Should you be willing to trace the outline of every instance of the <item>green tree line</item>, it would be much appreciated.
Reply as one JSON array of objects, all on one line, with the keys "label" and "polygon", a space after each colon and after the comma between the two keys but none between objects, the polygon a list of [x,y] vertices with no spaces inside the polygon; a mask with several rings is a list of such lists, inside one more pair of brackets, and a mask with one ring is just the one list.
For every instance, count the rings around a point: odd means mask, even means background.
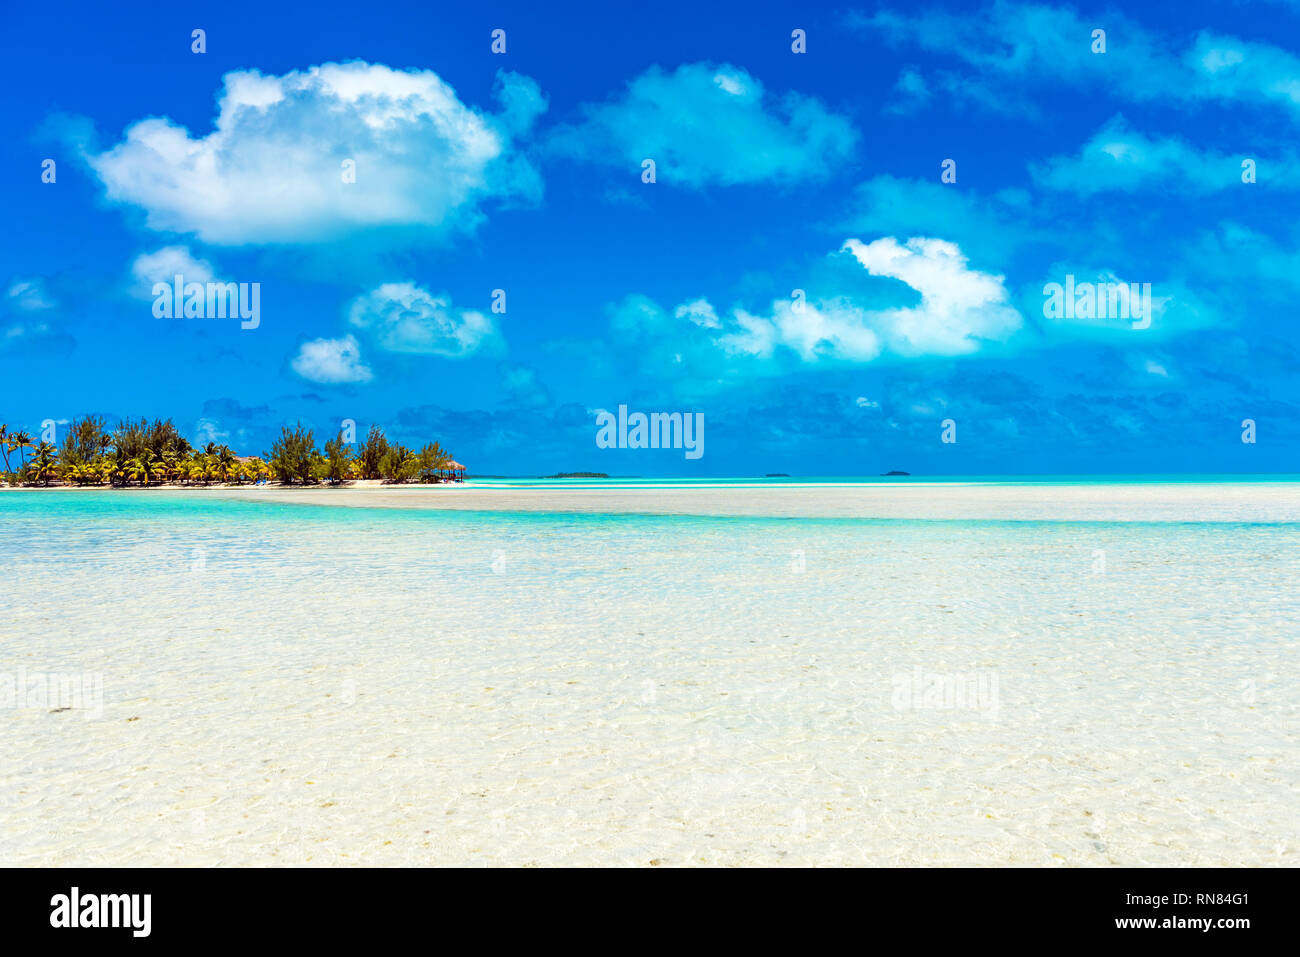
[{"label": "green tree line", "polygon": [[380,427],[372,426],[364,442],[355,449],[345,442],[341,432],[318,448],[312,430],[300,424],[285,428],[262,457],[240,458],[227,445],[210,442],[198,449],[182,436],[171,420],[124,420],[111,430],[102,416],[88,416],[71,422],[60,445],[34,441],[30,433],[0,425],[0,447],[4,480],[13,485],[34,484],[47,486],[55,480],[74,485],[147,486],[163,483],[206,485],[216,482],[240,484],[274,479],[284,484],[337,484],[353,479],[380,479],[390,482],[437,481],[452,463],[452,456],[436,442],[426,443],[418,452],[399,443],[390,443]]}]

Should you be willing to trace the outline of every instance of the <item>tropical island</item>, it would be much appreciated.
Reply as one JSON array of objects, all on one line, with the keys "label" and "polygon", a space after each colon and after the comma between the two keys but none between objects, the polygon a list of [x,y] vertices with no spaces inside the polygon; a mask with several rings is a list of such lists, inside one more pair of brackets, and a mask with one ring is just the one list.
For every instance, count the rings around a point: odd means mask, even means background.
[{"label": "tropical island", "polygon": [[71,422],[60,445],[34,441],[30,433],[0,425],[0,454],[3,458],[3,483],[12,486],[142,487],[165,486],[203,487],[218,484],[340,485],[353,480],[379,480],[389,484],[463,482],[465,470],[436,440],[416,450],[388,440],[381,427],[372,426],[363,443],[347,443],[342,431],[318,448],[313,431],[300,424],[282,428],[280,436],[263,456],[239,456],[228,446],[211,442],[198,449],[182,436],[171,419],[123,421],[110,431],[104,417],[88,416]]}]

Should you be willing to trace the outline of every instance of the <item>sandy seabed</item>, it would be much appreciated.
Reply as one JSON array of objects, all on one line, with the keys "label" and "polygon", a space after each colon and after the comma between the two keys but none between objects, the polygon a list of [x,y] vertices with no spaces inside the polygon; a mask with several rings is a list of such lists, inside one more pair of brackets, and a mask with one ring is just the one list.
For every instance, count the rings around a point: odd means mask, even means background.
[{"label": "sandy seabed", "polygon": [[[1012,865],[1294,865],[1300,861],[1300,684],[1297,680],[1300,544],[1294,486],[970,487],[642,490],[476,488],[67,493],[0,500],[0,573],[8,610],[0,627],[0,672],[95,674],[103,680],[103,713],[18,705],[0,715],[0,863],[24,865]],[[996,696],[952,707],[897,694],[918,672],[923,677],[996,679]],[[372,508],[300,508],[325,501]]]}]

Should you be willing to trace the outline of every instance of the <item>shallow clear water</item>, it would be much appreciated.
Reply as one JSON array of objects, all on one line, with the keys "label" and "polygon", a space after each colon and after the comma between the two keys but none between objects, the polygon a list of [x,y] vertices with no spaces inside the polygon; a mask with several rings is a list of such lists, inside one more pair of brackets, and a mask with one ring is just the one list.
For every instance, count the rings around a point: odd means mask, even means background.
[{"label": "shallow clear water", "polygon": [[[62,710],[18,701],[0,713],[0,859],[7,863],[580,863],[1295,864],[1300,734],[1296,657],[1300,525],[1289,522],[1103,522],[850,519],[346,508],[230,500],[206,493],[6,492],[0,495],[0,673],[100,675],[103,706]],[[968,700],[921,695],[920,688],[980,687]]]}]

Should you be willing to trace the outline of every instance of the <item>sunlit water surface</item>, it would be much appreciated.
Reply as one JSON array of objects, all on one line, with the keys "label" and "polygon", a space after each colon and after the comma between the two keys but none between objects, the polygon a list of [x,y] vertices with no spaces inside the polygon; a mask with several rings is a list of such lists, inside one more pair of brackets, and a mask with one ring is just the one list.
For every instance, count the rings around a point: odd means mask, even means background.
[{"label": "sunlit water surface", "polygon": [[[12,676],[0,724],[0,864],[1057,864],[1295,864],[1300,861],[1300,687],[1296,679],[1300,526],[1290,522],[1103,522],[815,519],[338,508],[227,500],[207,493],[0,492],[0,675]],[[11,693],[18,673],[98,675],[103,699],[64,711]],[[970,678],[975,700],[931,699],[899,689],[954,686]]]}]

